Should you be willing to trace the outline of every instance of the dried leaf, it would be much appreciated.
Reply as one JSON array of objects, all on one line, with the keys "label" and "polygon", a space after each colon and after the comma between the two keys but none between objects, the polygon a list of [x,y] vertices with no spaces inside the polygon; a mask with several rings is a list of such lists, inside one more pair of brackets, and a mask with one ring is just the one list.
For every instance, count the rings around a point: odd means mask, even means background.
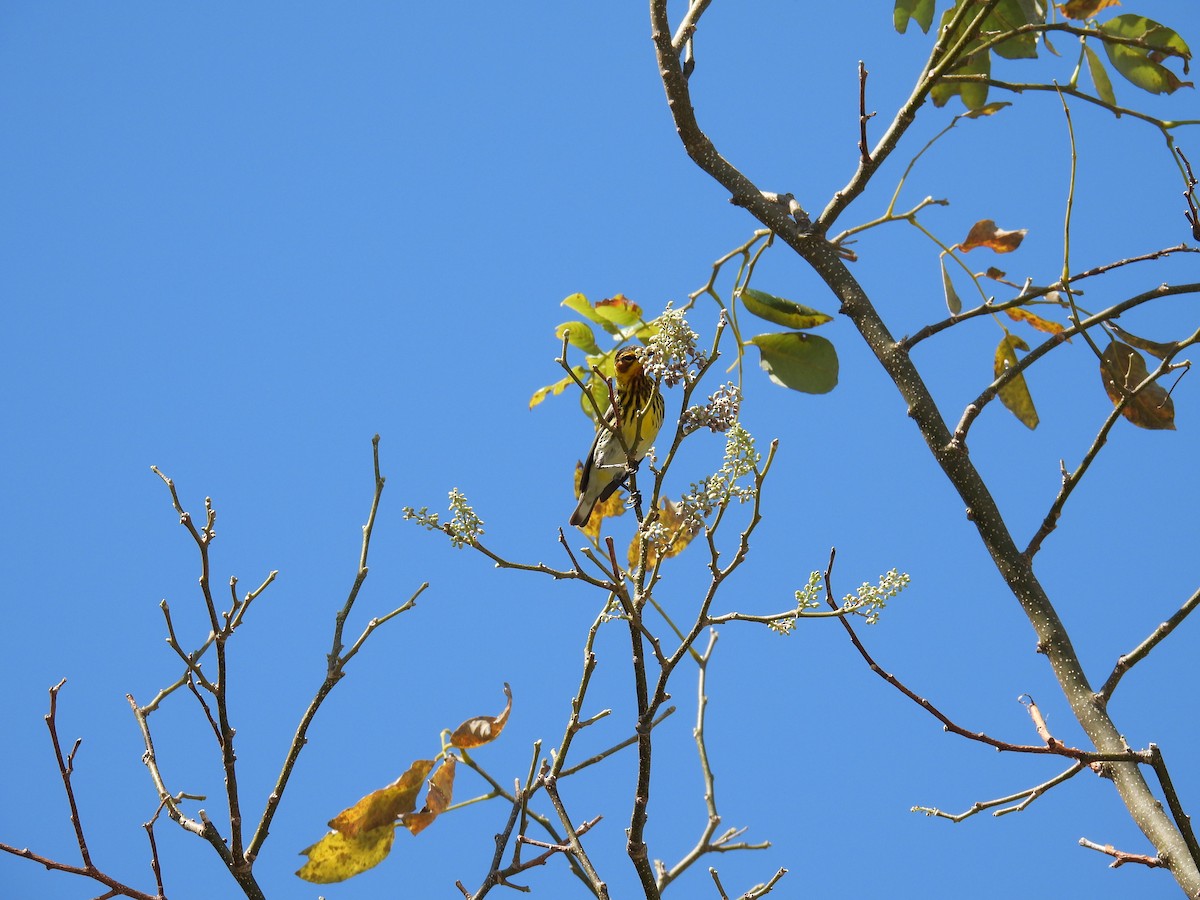
[{"label": "dried leaf", "polygon": [[344,881],[379,864],[391,851],[395,834],[395,823],[372,829],[352,838],[336,831],[328,834],[315,844],[302,851],[309,859],[295,874],[310,883],[326,884]]},{"label": "dried leaf", "polygon": [[420,812],[410,813],[402,817],[402,823],[414,835],[428,827],[451,803],[456,761],[456,757],[448,756],[443,761],[430,780],[424,808]]},{"label": "dried leaf", "polygon": [[998,253],[1007,253],[1016,250],[1020,245],[1027,233],[1027,229],[1009,230],[999,229],[994,221],[986,218],[975,223],[970,230],[966,239],[958,245],[959,249],[966,252],[979,247],[987,247]]},{"label": "dried leaf", "polygon": [[402,814],[413,810],[421,785],[433,766],[433,760],[418,760],[413,762],[408,770],[393,783],[364,797],[329,822],[329,827],[351,838],[387,824],[393,824]]},{"label": "dried leaf", "polygon": [[[1061,334],[1066,329],[1063,325],[1046,319],[1022,307],[1013,307],[1005,310],[1009,317],[1014,320],[1024,322],[1041,332],[1051,334]],[[1070,338],[1064,338],[1069,342]]]},{"label": "dried leaf", "polygon": [[[1002,403],[1024,424],[1032,430],[1037,427],[1039,420],[1024,376],[1022,372],[1009,379],[997,392]],[[994,375],[997,379],[1007,370],[1017,365],[1016,348],[1028,352],[1029,346],[1021,337],[1006,333],[997,348],[994,359]]]},{"label": "dried leaf", "polygon": [[1056,4],[1057,8],[1065,17],[1078,20],[1085,20],[1094,16],[1100,11],[1108,7],[1119,5],[1120,0],[1071,0],[1064,4]]},{"label": "dried leaf", "polygon": [[993,115],[1002,109],[1012,105],[1009,101],[996,101],[987,104],[977,109],[973,109],[963,114],[964,118],[977,118]]},{"label": "dried leaf", "polygon": [[962,309],[962,303],[954,287],[946,266],[944,256],[940,261],[945,300],[948,309],[952,315],[956,315],[960,313]]},{"label": "dried leaf", "polygon": [[995,267],[990,267],[983,273],[988,278],[999,281],[1003,281],[1006,277],[1006,272],[1002,271]]},{"label": "dried leaf", "polygon": [[463,723],[455,730],[450,739],[451,746],[462,749],[472,749],[490,742],[498,738],[506,723],[512,708],[512,693],[509,685],[505,683],[503,687],[507,700],[505,708],[498,716],[492,717],[481,716],[472,718]]},{"label": "dried leaf", "polygon": [[[668,558],[678,555],[693,539],[699,531],[699,526],[685,527],[683,517],[678,506],[668,498],[662,498],[660,502],[659,519],[670,542],[669,546],[662,548],[662,558]],[[629,565],[631,569],[637,566],[640,540],[636,533],[630,544],[628,554]],[[659,549],[652,540],[647,546],[646,555],[646,567],[653,566],[658,559]]]},{"label": "dried leaf", "polygon": [[[1118,403],[1146,380],[1149,374],[1144,358],[1133,347],[1118,341],[1112,341],[1101,356],[1101,376],[1107,394],[1114,404]],[[1175,430],[1173,401],[1164,387],[1154,382],[1147,385],[1131,397],[1121,410],[1122,415],[1138,427],[1151,430]]]}]

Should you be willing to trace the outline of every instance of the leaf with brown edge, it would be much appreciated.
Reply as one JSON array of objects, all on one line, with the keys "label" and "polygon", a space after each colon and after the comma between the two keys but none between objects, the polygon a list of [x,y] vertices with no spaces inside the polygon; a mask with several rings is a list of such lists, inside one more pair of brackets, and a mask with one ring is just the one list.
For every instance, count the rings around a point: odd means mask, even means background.
[{"label": "leaf with brown edge", "polygon": [[504,683],[503,688],[507,700],[505,708],[498,716],[492,717],[482,716],[470,718],[455,730],[450,739],[451,746],[462,749],[472,749],[488,743],[498,738],[506,723],[512,708],[512,695],[509,683]]},{"label": "leaf with brown edge", "polygon": [[[999,400],[1023,423],[1032,430],[1038,425],[1039,421],[1024,375],[1020,373],[1009,379],[998,391]],[[997,347],[994,360],[994,375],[997,379],[1007,370],[1017,365],[1016,348],[1028,352],[1029,346],[1021,337],[1006,333]]]},{"label": "leaf with brown edge", "polygon": [[636,324],[642,320],[642,311],[639,305],[629,300],[623,294],[618,294],[611,298],[602,300],[595,304],[595,313],[605,320],[621,328]]},{"label": "leaf with brown edge", "polygon": [[1126,343],[1151,355],[1161,360],[1178,350],[1179,342],[1161,343],[1138,337],[1113,324],[1113,329]]},{"label": "leaf with brown edge", "polygon": [[1078,20],[1085,20],[1092,17],[1101,10],[1120,4],[1120,0],[1070,0],[1070,2],[1055,5],[1065,17]]},{"label": "leaf with brown edge", "polygon": [[451,803],[456,761],[455,757],[447,756],[430,780],[424,808],[419,812],[406,814],[402,819],[402,824],[414,835],[428,827]]},{"label": "leaf with brown edge", "polygon": [[329,827],[351,838],[387,824],[394,824],[401,815],[414,809],[417,795],[425,778],[433,767],[434,760],[415,760],[404,774],[390,785],[367,795],[329,822]]},{"label": "leaf with brown edge", "polygon": [[1150,430],[1175,430],[1173,401],[1165,388],[1154,381],[1130,396],[1132,392],[1145,382],[1149,374],[1144,358],[1133,347],[1118,341],[1112,341],[1102,355],[1100,368],[1103,383],[1107,394],[1115,406],[1125,398],[1129,398],[1121,410],[1121,414],[1136,426]]},{"label": "leaf with brown edge", "polygon": [[324,838],[302,851],[310,859],[294,874],[311,883],[326,884],[344,881],[378,865],[390,852],[394,841],[396,826],[392,823],[369,830],[353,838],[336,831],[328,833]]},{"label": "leaf with brown edge", "polygon": [[1027,229],[1005,230],[998,228],[994,220],[984,219],[975,223],[971,228],[966,239],[958,245],[959,249],[966,252],[979,247],[986,247],[998,253],[1007,253],[1016,250],[1020,245],[1027,233]]},{"label": "leaf with brown edge", "polygon": [[[1024,322],[1039,331],[1049,334],[1060,334],[1065,331],[1065,327],[1059,323],[1048,320],[1022,307],[1014,307],[1004,310],[1012,320]],[[1069,338],[1064,339],[1069,342]]]},{"label": "leaf with brown edge", "polygon": [[[660,551],[663,559],[679,555],[694,538],[699,530],[698,524],[693,523],[691,527],[687,526],[678,506],[668,498],[662,498],[660,502],[659,519],[670,545],[659,547],[653,539],[647,543],[646,556],[646,567],[655,565]],[[629,546],[628,557],[630,570],[637,566],[639,552],[640,537],[635,534]]]}]

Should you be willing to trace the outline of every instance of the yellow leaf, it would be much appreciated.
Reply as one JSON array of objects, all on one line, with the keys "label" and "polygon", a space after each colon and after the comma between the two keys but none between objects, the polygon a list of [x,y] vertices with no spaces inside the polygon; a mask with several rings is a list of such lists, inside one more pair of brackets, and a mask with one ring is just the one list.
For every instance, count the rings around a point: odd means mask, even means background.
[{"label": "yellow leaf", "polygon": [[479,716],[469,719],[458,727],[450,738],[451,746],[463,749],[472,749],[492,741],[498,738],[506,723],[512,708],[512,693],[509,685],[505,682],[504,691],[507,701],[504,710],[496,717]]},{"label": "yellow leaf", "polygon": [[999,229],[993,220],[985,219],[977,222],[972,226],[966,238],[958,246],[960,250],[966,252],[979,247],[987,247],[998,253],[1008,253],[1017,249],[1027,233],[1027,229],[1009,230]]},{"label": "yellow leaf", "polygon": [[[1104,352],[1101,361],[1101,374],[1106,392],[1115,405],[1145,381],[1148,376],[1148,370],[1144,358],[1132,346],[1113,340]],[[1173,401],[1167,391],[1156,382],[1152,382],[1133,395],[1121,410],[1122,415],[1138,427],[1151,430],[1175,430]]]},{"label": "yellow leaf", "polygon": [[639,305],[629,300],[623,294],[617,294],[612,298],[601,300],[595,304],[595,312],[605,320],[621,327],[632,325],[641,321],[642,311]]},{"label": "yellow leaf", "polygon": [[379,826],[352,838],[338,832],[331,832],[315,844],[302,851],[309,859],[295,875],[311,883],[326,884],[344,881],[379,864],[391,851],[395,834],[395,824]]},{"label": "yellow leaf", "polygon": [[408,770],[393,783],[364,797],[351,807],[343,811],[328,823],[330,827],[351,838],[384,825],[394,823],[400,815],[414,809],[417,795],[425,778],[433,767],[433,760],[418,760],[413,762]]},{"label": "yellow leaf", "polygon": [[[1006,382],[997,392],[1002,403],[1024,424],[1031,429],[1035,429],[1039,421],[1031,396],[1023,374],[1017,374]],[[1016,349],[1028,351],[1028,344],[1018,336],[1006,333],[997,348],[994,360],[994,376],[998,378],[1007,370],[1017,365]]]}]

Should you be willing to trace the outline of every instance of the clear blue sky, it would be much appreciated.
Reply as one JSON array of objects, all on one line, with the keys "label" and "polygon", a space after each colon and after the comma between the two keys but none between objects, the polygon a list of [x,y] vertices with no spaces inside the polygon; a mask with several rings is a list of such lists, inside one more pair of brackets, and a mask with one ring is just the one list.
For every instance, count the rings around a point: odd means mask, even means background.
[{"label": "clear blue sky", "polygon": [[[484,803],[444,819],[359,880],[319,889],[291,876],[334,813],[438,749],[437,730],[501,708],[505,680],[516,700],[503,740],[475,754],[504,785],[526,773],[534,740],[557,744],[579,674],[583,635],[603,601],[576,587],[503,571],[400,520],[402,505],[443,507],[450,487],[463,489],[486,522],[488,543],[515,559],[560,563],[556,535],[572,509],[571,472],[591,438],[574,400],[559,397],[529,412],[529,394],[560,375],[554,363],[563,296],[626,294],[653,313],[704,283],[713,259],[745,241],[755,225],[688,161],[672,130],[654,65],[644,4],[158,4],[10,3],[0,16],[0,277],[6,419],[0,533],[5,573],[0,840],[74,862],[73,837],[43,723],[49,686],[65,676],[58,723],[65,742],[83,736],[74,781],[97,865],[148,891],[152,885],[142,824],[157,804],[125,693],[144,702],[179,675],[157,604],[166,597],[189,644],[204,640],[194,552],[151,465],[173,476],[189,510],[211,495],[218,512],[213,576],[251,587],[274,568],[281,572],[235,641],[232,676],[246,809],[259,813],[298,718],[322,677],[332,620],[352,581],[371,490],[371,436],[379,432],[387,481],[368,580],[350,630],[432,583],[417,608],[376,634],[321,712],[256,872],[272,898],[450,897],[481,880],[507,809]],[[710,672],[709,743],[723,818],[772,850],[711,859],[673,890],[676,897],[714,896],[704,868],[715,864],[732,894],[789,867],[779,896],[1175,897],[1170,877],[1129,867],[1113,872],[1077,838],[1147,851],[1110,785],[1083,774],[1020,814],[951,824],[909,813],[915,803],[957,811],[1045,780],[1066,764],[1008,757],[952,737],[864,667],[835,623],[811,622],[786,639],[748,627],[724,627]],[[761,443],[781,439],[750,561],[717,605],[755,613],[781,609],[836,545],[840,594],[899,566],[913,585],[865,635],[881,663],[964,725],[1016,742],[1037,740],[1017,696],[1033,694],[1061,740],[1081,738],[1023,619],[878,366],[842,319],[824,328],[841,352],[841,385],[828,396],[795,395],[747,368],[745,422]],[[693,86],[702,124],[725,154],[767,189],[793,192],[814,213],[849,177],[857,157],[857,60],[866,60],[874,135],[910,87],[930,39],[893,33],[888,2],[815,3],[715,3],[703,22]],[[1155,434],[1120,425],[1037,562],[1095,682],[1196,588],[1198,398],[1192,375],[1175,390],[1179,431]],[[1016,255],[966,257],[1045,284],[1059,275],[1068,148],[1057,98],[1039,93],[988,121],[964,123],[916,168],[900,204],[949,197],[922,220],[948,244],[983,217],[1030,234]],[[1071,254],[1078,269],[1187,240],[1178,180],[1156,130],[1074,104],[1081,167]],[[1081,342],[1053,353],[1029,378],[1043,423],[1032,433],[993,403],[976,424],[970,447],[1021,542],[1037,527],[1058,485],[1058,460],[1078,461],[1109,409],[1091,352]],[[1194,621],[1123,682],[1113,708],[1132,745],[1160,744],[1190,810],[1200,803]],[[911,227],[895,225],[863,235],[855,270],[898,335],[944,316],[936,249]],[[704,810],[691,737],[695,684],[685,670],[674,687],[680,711],[663,729],[649,836],[653,855],[674,862],[700,835]],[[208,727],[182,695],[153,718],[164,774],[221,820],[221,775]],[[591,842],[617,897],[631,896],[634,875],[623,851],[633,757],[563,787],[577,817],[606,816]],[[999,329],[984,317],[925,344],[918,355],[950,420],[988,383]],[[633,719],[626,639],[617,625],[601,633],[594,711],[615,710],[582,744],[589,753],[628,736]],[[234,895],[209,847],[165,821],[156,831],[173,900]],[[4,855],[0,894],[22,900],[94,897],[89,884]],[[1094,309],[1166,281],[1197,281],[1196,257],[1143,265],[1085,290]],[[782,249],[764,259],[756,286],[835,313],[824,288]],[[911,145],[841,222],[847,227],[880,214],[905,163],[955,110],[922,111]],[[1122,323],[1164,341],[1195,329],[1195,298],[1179,298]],[[1163,101],[1116,82],[1119,100],[1169,118],[1200,115],[1194,90]],[[1193,0],[1127,3],[1200,42]],[[680,560],[659,601],[686,614],[700,557]],[[698,441],[672,492],[716,467],[720,443]],[[529,876],[540,896],[568,896],[563,865]],[[1064,36],[1052,76],[1067,79],[1076,51]],[[1200,128],[1178,136],[1200,164]],[[458,800],[484,788],[461,769]],[[1034,81],[1037,65],[1005,70]]]}]

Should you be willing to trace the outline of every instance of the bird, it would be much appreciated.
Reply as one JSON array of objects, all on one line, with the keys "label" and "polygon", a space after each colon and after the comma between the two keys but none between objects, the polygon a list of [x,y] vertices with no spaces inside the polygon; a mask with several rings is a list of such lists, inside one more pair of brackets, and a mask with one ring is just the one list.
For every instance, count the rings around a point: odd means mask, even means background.
[{"label": "bird", "polygon": [[[598,430],[584,464],[579,486],[580,494],[579,503],[570,518],[570,525],[581,526],[586,524],[596,504],[609,498],[628,477],[627,465],[631,455],[634,466],[643,459],[661,428],[665,415],[665,402],[656,382],[645,373],[642,348],[626,347],[618,352],[615,359],[615,394],[619,415],[615,415],[611,403]],[[618,427],[624,439],[624,447],[613,431]]]}]

